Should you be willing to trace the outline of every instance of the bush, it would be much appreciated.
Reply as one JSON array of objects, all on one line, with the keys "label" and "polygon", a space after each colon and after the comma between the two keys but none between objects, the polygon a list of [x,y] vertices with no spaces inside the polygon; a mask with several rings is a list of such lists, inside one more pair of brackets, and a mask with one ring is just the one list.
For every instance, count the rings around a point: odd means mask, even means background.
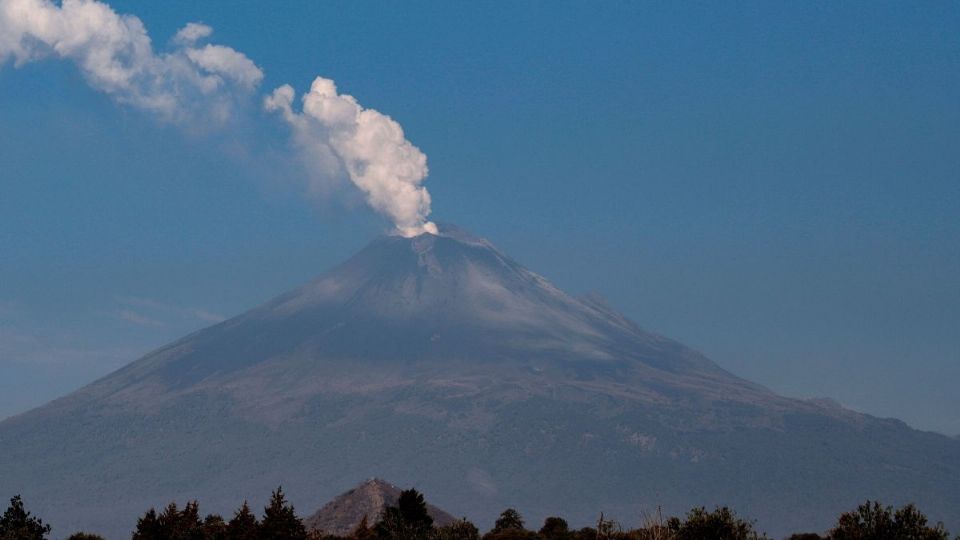
[{"label": "bush", "polygon": [[539,531],[539,535],[545,540],[569,540],[570,534],[569,525],[565,519],[558,517],[548,517]]},{"label": "bush", "polygon": [[932,527],[928,525],[927,517],[912,504],[907,505],[895,511],[891,506],[884,507],[878,502],[868,500],[854,511],[841,514],[836,527],[829,533],[829,538],[833,540],[948,540],[949,536],[941,522]]},{"label": "bush", "polygon": [[671,518],[668,522],[668,528],[676,540],[701,540],[707,538],[717,540],[753,540],[767,537],[756,532],[752,523],[738,518],[734,512],[727,507],[720,507],[711,512],[707,512],[703,507],[691,509],[682,523],[678,518]]},{"label": "bush", "polygon": [[464,518],[442,527],[437,528],[434,533],[434,540],[480,540],[479,531],[475,525]]},{"label": "bush", "polygon": [[596,540],[598,534],[596,529],[592,527],[584,527],[580,529],[572,532],[570,536],[571,540]]}]

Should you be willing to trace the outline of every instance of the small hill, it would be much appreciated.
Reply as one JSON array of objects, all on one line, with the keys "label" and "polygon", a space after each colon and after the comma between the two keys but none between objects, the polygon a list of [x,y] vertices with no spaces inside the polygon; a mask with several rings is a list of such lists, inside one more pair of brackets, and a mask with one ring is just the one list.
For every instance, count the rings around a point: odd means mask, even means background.
[{"label": "small hill", "polygon": [[[371,527],[387,506],[396,506],[402,489],[379,478],[372,478],[333,499],[304,521],[308,531],[317,531],[340,536],[348,535],[366,517]],[[456,520],[452,515],[428,503],[427,510],[435,525],[443,526]]]}]

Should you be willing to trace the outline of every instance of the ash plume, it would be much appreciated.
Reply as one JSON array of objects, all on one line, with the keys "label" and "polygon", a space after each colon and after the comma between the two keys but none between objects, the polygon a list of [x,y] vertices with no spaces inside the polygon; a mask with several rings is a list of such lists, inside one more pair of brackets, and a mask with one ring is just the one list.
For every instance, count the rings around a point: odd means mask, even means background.
[{"label": "ash plume", "polygon": [[428,173],[426,156],[405,138],[402,127],[390,117],[375,110],[362,107],[353,96],[339,93],[334,81],[318,76],[312,84],[310,91],[302,97],[302,112],[293,110],[294,90],[290,85],[282,85],[263,101],[266,109],[279,112],[293,130],[295,139],[306,159],[313,165],[335,175],[339,166],[345,170],[350,179],[365,195],[369,204],[376,210],[392,219],[399,234],[409,237],[425,233],[437,234],[437,225],[427,220],[431,202],[429,192],[421,185]]},{"label": "ash plume", "polygon": [[[149,112],[162,121],[189,126],[223,126],[236,118],[264,79],[264,71],[242,52],[224,45],[206,43],[213,33],[212,27],[196,22],[187,23],[170,41],[169,50],[156,51],[143,22],[135,16],[118,14],[107,4],[98,0],[64,0],[59,5],[49,0],[0,0],[0,67],[12,59],[16,67],[48,57],[73,62],[91,87],[110,96],[116,102]],[[305,96],[300,113],[293,110],[294,89],[285,84],[264,99],[267,110],[279,111],[292,130],[294,141],[313,178],[349,177],[373,209],[391,219],[399,233],[405,236],[437,232],[436,226],[426,219],[430,212],[430,195],[422,183],[427,175],[426,156],[406,139],[401,126],[387,115],[361,106],[352,96],[338,93],[334,81],[319,76]]]},{"label": "ash plume", "polygon": [[92,88],[107,94],[117,101],[152,113],[166,121],[189,123],[197,120],[225,122],[234,115],[238,100],[253,92],[263,78],[263,72],[245,55],[229,47],[199,43],[213,32],[210,27],[196,23],[189,24],[178,33],[169,52],[157,53],[142,22],[135,16],[117,14],[108,4],[93,0],[64,0],[60,6],[46,0],[0,0],[0,64],[13,57],[16,66],[50,57],[71,61],[77,66]]}]

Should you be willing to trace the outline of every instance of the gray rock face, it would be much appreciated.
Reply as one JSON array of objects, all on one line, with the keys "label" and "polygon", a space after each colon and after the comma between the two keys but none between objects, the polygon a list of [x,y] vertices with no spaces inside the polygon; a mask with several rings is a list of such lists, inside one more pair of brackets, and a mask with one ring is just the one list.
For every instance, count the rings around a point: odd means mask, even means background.
[{"label": "gray rock face", "polygon": [[661,504],[667,512],[682,512],[694,505],[728,504],[773,534],[827,528],[837,515],[870,496],[892,504],[914,501],[934,519],[960,529],[960,441],[846,410],[831,402],[790,400],[728,373],[697,352],[642,329],[602,303],[573,298],[499,252],[487,242],[447,226],[436,236],[380,238],[348,261],[310,283],[239,316],[183,338],[64,398],[0,423],[0,495],[22,492],[29,504],[64,536],[77,528],[124,536],[145,509],[174,500],[200,499],[202,510],[229,514],[246,498],[259,505],[279,483],[298,508],[314,508],[363,478],[378,476],[423,489],[433,502],[487,527],[505,506],[517,507],[535,527],[548,515],[564,515],[574,526],[594,522],[601,511],[630,525]]}]

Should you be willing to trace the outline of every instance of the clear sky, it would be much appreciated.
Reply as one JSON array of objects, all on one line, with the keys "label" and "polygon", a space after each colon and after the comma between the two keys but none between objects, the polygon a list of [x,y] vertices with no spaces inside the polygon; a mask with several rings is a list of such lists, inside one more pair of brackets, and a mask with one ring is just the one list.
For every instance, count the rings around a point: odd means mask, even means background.
[{"label": "clear sky", "polygon": [[390,226],[348,188],[310,196],[283,121],[260,108],[259,97],[286,82],[302,93],[318,74],[336,80],[339,90],[401,122],[407,138],[428,156],[434,219],[465,226],[572,293],[598,292],[643,326],[689,344],[741,376],[796,397],[832,397],[848,407],[950,434],[960,434],[960,19],[958,2],[546,3],[204,2],[114,2],[113,9],[140,17],[161,53],[184,23],[198,21],[214,27],[213,40],[242,52],[264,71],[263,82],[228,130],[176,126],[92,89],[73,63],[53,60],[0,67],[0,417],[19,412],[74,389],[175,338],[248,308],[309,279],[347,257]]}]

